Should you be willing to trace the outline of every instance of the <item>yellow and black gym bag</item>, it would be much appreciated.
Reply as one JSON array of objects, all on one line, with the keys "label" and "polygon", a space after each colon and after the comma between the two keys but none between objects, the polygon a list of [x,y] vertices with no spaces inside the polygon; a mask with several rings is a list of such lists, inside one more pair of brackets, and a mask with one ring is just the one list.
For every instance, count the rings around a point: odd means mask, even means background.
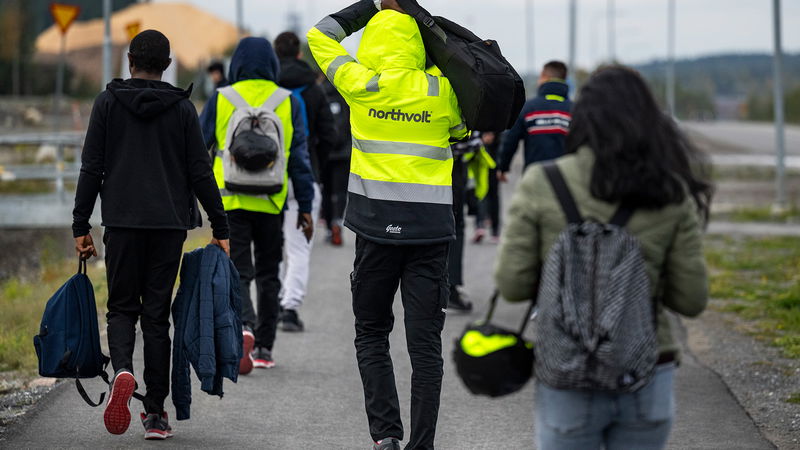
[{"label": "yellow and black gym bag", "polygon": [[533,343],[525,340],[523,335],[529,321],[534,302],[532,301],[525,315],[519,331],[513,331],[490,323],[500,294],[496,290],[490,301],[490,307],[485,319],[468,325],[462,334],[455,342],[453,357],[458,375],[471,393],[493,397],[503,396],[520,390],[532,376],[534,359]]}]

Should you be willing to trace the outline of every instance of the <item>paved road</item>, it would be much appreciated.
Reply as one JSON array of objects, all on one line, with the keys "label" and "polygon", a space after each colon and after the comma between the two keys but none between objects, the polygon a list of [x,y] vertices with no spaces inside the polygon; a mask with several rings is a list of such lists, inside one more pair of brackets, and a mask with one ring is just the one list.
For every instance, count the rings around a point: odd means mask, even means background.
[{"label": "paved road", "polygon": [[[715,122],[682,122],[681,124],[690,130],[701,134],[708,138],[742,150],[747,153],[775,155],[775,132],[772,123],[729,121],[717,121]],[[790,125],[785,128],[785,147],[788,155],[800,155],[800,126]]]},{"label": "paved road", "polygon": [[[275,352],[278,368],[243,377],[238,384],[227,383],[225,398],[208,397],[196,385],[192,420],[175,423],[176,438],[152,445],[172,447],[299,449],[304,448],[367,449],[370,443],[352,342],[354,336],[348,281],[353,257],[352,236],[348,236],[347,245],[341,249],[319,244],[313,256],[313,280],[308,302],[302,313],[309,331],[301,334],[279,334]],[[476,313],[468,316],[452,314],[448,318],[445,332],[446,370],[437,445],[441,449],[502,449],[533,448],[533,384],[515,395],[497,400],[470,396],[456,377],[449,356],[453,339],[467,322],[478,317]],[[773,447],[760,436],[752,422],[717,376],[688,356],[677,376],[678,419],[672,434],[670,449],[767,449]],[[92,409],[83,403],[71,384],[66,384],[43,403],[38,411],[9,434],[9,441],[0,442],[0,448],[139,448],[146,446],[140,425],[134,421],[125,436],[111,436],[103,427],[101,408]],[[466,281],[481,311],[492,289],[490,271],[496,247],[467,245]],[[408,425],[410,364],[405,351],[399,300],[396,304],[397,328],[391,341],[405,421]],[[503,305],[499,312],[500,322],[513,326],[524,309],[523,305]],[[101,384],[91,382],[91,392],[99,392]]]}]

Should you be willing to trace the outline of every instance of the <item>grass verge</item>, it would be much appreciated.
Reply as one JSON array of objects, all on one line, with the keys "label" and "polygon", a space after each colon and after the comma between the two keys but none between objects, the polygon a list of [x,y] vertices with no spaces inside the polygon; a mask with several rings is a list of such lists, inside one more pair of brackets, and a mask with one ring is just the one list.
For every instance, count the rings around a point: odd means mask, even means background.
[{"label": "grass verge", "polygon": [[723,237],[708,237],[706,255],[710,271],[710,296],[724,301],[722,310],[735,313],[752,324],[755,336],[780,348],[785,356],[792,358],[800,358],[800,237],[741,238]]},{"label": "grass verge", "polygon": [[[33,336],[37,333],[46,303],[62,284],[66,282],[77,270],[77,260],[57,253],[55,245],[46,246],[40,257],[40,270],[25,276],[11,278],[0,283],[0,350],[0,372],[16,371],[25,376],[34,375],[37,371],[37,360],[33,345]],[[101,330],[105,325],[107,290],[105,271],[103,265],[89,263],[89,277],[93,284]],[[210,239],[210,232],[202,230],[190,233],[184,247],[185,251],[206,245]],[[99,233],[94,233],[95,241],[100,239]]]}]

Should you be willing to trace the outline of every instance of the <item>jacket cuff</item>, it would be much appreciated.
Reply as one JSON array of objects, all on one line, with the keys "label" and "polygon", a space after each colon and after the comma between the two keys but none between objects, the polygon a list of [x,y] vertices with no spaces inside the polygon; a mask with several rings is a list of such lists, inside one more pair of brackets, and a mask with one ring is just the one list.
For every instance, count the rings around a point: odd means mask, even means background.
[{"label": "jacket cuff", "polygon": [[218,230],[212,230],[212,234],[215,239],[220,240],[226,240],[230,238],[230,233],[229,228],[224,228],[226,229]]},{"label": "jacket cuff", "polygon": [[312,202],[311,200],[307,200],[303,201],[298,200],[298,211],[301,213],[311,213],[312,211]]},{"label": "jacket cuff", "polygon": [[90,234],[91,226],[87,223],[80,223],[74,222],[72,226],[73,232],[73,237],[75,238],[85,236]]},{"label": "jacket cuff", "polygon": [[186,420],[190,419],[190,406],[185,404],[174,404],[176,411],[176,419],[180,421],[182,420]]}]

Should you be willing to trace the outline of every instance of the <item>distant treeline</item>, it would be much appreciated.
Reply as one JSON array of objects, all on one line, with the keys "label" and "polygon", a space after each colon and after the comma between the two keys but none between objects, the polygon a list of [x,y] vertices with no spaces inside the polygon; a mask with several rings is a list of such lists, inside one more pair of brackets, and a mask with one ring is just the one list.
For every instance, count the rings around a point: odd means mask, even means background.
[{"label": "distant treeline", "polygon": [[[771,54],[727,54],[680,60],[676,62],[676,105],[678,116],[684,118],[716,117],[717,100],[721,98],[741,101],[740,115],[742,119],[759,120],[773,120],[773,60]],[[788,120],[800,124],[800,53],[784,55],[785,112]],[[664,102],[664,84],[666,68],[666,61],[655,61],[636,67],[652,84],[660,101]]]}]

